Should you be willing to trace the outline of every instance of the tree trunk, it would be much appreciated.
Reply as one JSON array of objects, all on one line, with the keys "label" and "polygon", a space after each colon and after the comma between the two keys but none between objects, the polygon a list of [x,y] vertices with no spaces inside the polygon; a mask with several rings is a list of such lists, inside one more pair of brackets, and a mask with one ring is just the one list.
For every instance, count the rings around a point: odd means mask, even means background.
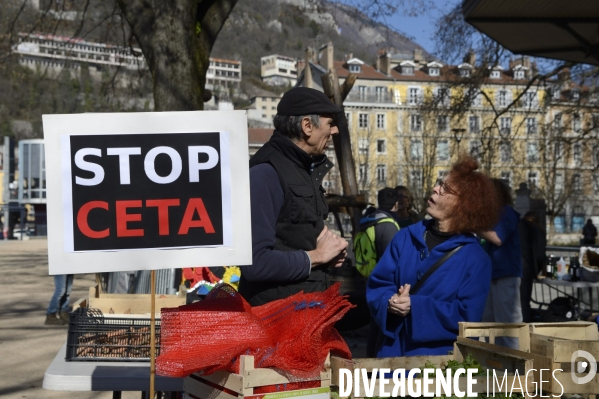
[{"label": "tree trunk", "polygon": [[218,34],[238,0],[176,0],[152,2],[148,0],[117,0],[117,4],[123,13],[146,59],[153,81],[154,111],[183,111],[203,109],[203,100],[210,53]]}]

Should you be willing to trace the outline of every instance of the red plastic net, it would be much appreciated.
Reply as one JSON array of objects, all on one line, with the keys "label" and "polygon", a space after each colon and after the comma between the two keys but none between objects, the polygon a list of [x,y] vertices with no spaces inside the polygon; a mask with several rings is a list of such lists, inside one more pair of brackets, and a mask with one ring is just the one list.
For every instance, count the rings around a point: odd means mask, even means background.
[{"label": "red plastic net", "polygon": [[339,295],[339,283],[325,291],[306,294],[302,293],[253,308],[229,285],[221,284],[211,290],[203,301],[174,308],[163,308],[161,319],[161,352],[156,361],[156,373],[162,376],[182,377],[198,371],[207,374],[222,370],[239,373],[239,355],[254,355],[255,367],[274,367],[297,379],[318,377],[329,352],[350,359],[351,353],[346,343],[334,328],[334,324],[353,306],[345,297]]}]

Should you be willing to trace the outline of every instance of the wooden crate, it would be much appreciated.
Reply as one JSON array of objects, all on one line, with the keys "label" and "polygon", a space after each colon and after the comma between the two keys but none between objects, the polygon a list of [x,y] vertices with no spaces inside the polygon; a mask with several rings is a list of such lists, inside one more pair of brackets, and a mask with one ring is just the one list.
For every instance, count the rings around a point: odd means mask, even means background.
[{"label": "wooden crate", "polygon": [[[505,353],[499,346],[464,338],[458,336],[458,340],[454,345],[454,351],[453,355],[400,357],[388,358],[367,358],[348,360],[335,357],[331,357],[332,385],[339,385],[339,372],[341,368],[349,369],[353,373],[355,369],[365,369],[369,372],[375,369],[387,368],[391,370],[400,369],[406,369],[423,368],[427,361],[439,368],[444,368],[450,360],[462,361],[470,353],[485,369],[496,370],[498,376],[502,378],[507,369],[506,382],[510,388],[514,382],[517,370],[519,376],[524,375],[533,368],[533,360],[531,355],[525,352],[513,351],[518,353]],[[487,384],[486,377],[476,377],[477,382],[473,387],[474,392],[487,392]],[[534,388],[534,380],[522,378],[514,385],[518,386],[520,382],[524,389],[524,384],[528,383],[528,389],[532,392]],[[459,377],[459,389],[465,391],[468,386],[467,377]],[[379,393],[379,381],[377,378],[374,391],[376,397]],[[489,388],[493,387],[489,383]]]},{"label": "wooden crate", "polygon": [[528,323],[489,323],[459,322],[459,337],[469,338],[478,337],[480,341],[487,342],[494,345],[497,337],[509,337],[518,338],[518,350],[525,352],[530,352],[530,335]]},{"label": "wooden crate", "polygon": [[[311,379],[299,379],[290,377],[269,368],[254,368],[254,357],[242,355],[240,359],[240,373],[238,374],[223,371],[219,371],[209,375],[203,375],[199,373],[194,373],[184,379],[184,390],[187,398],[198,399],[275,399],[294,398],[301,399],[330,399],[331,365],[330,357],[325,361],[325,371],[321,372],[319,377]],[[263,394],[255,393],[254,389],[260,387],[280,384],[282,385],[299,381],[318,381],[320,386],[315,388],[285,391]]]},{"label": "wooden crate", "polygon": [[[85,307],[99,309],[105,314],[149,314],[151,309],[151,301],[150,294],[108,294],[101,292],[98,285],[89,288],[89,297],[86,299],[81,299],[74,303],[73,310],[79,307]],[[155,305],[156,313],[159,313],[161,308],[176,307],[186,304],[186,295],[183,293],[179,295],[174,295],[156,294],[155,299]]]},{"label": "wooden crate", "polygon": [[[595,394],[599,392],[599,375],[586,384],[576,384],[572,377],[572,358],[574,353],[579,350],[585,351],[595,358],[599,360],[599,334],[596,323],[584,322],[571,322],[567,323],[542,323],[530,325],[531,337],[531,352],[539,358],[535,362],[535,368],[552,370],[550,376],[555,372],[555,378],[551,377],[545,390],[553,394],[567,393],[590,394]],[[577,374],[581,377],[587,374]]]}]

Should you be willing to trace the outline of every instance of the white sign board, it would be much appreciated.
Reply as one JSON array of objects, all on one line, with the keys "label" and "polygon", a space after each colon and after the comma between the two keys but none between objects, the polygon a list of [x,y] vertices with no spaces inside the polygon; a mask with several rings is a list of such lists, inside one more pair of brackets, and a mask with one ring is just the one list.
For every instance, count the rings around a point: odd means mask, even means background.
[{"label": "white sign board", "polygon": [[66,274],[208,266],[251,265],[251,230],[247,120],[245,111],[194,111],[182,112],[52,115],[43,115],[46,164],[49,268],[51,274]]}]

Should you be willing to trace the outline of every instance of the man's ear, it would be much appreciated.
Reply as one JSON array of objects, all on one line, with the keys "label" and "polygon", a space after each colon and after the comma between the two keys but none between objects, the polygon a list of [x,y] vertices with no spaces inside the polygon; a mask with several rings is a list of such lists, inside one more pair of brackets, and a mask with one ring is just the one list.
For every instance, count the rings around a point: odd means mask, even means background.
[{"label": "man's ear", "polygon": [[302,130],[305,135],[309,137],[311,136],[313,127],[311,120],[309,117],[304,117],[302,120],[301,124]]}]

